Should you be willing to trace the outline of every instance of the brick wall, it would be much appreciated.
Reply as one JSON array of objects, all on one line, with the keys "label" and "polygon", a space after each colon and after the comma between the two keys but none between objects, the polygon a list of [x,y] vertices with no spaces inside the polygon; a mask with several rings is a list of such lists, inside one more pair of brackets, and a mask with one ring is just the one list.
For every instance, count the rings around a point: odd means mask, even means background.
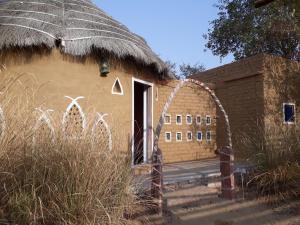
[{"label": "brick wall", "polygon": [[[260,54],[233,63],[203,72],[191,77],[206,82],[214,83],[216,88],[216,94],[221,101],[229,117],[233,136],[233,146],[237,153],[241,154],[245,151],[247,147],[243,142],[245,138],[258,141],[262,139],[261,135],[265,135],[265,126],[283,126],[288,128],[283,122],[283,110],[282,103],[287,102],[295,103],[298,116],[300,112],[298,105],[300,104],[300,95],[299,88],[295,88],[300,86],[299,63],[289,60],[285,60],[281,58],[264,54]],[[224,145],[224,121],[218,111],[217,113],[219,118],[217,124],[217,144],[219,148]]]},{"label": "brick wall", "polygon": [[[272,148],[278,149],[278,151],[282,151],[282,147],[289,148],[294,148],[295,142],[299,142],[296,138],[300,136],[299,122],[300,114],[300,71],[300,63],[298,62],[285,59],[279,57],[267,56],[264,61],[265,71],[264,81],[265,107],[265,136],[268,141],[272,140]],[[296,114],[295,123],[284,123],[284,115],[283,104],[288,103],[295,104]]]},{"label": "brick wall", "polygon": [[[207,92],[201,89],[197,86],[193,84],[189,84],[183,87],[176,95],[168,111],[168,115],[171,115],[171,124],[165,124],[162,130],[160,138],[159,145],[163,152],[164,160],[166,163],[196,160],[215,156],[216,144],[216,107],[213,101]],[[172,81],[168,82],[162,83],[158,86],[158,106],[156,112],[156,118],[159,118],[163,107],[169,96],[179,81]],[[176,115],[182,115],[182,124],[177,126],[176,122]],[[205,118],[208,114],[212,119],[212,125],[206,125]],[[171,132],[172,139],[169,143],[165,139],[166,132]],[[182,141],[176,141],[176,132],[182,132]],[[197,141],[196,135],[198,131],[202,131],[202,141]],[[206,131],[210,131],[212,135],[211,141],[207,141],[206,136]],[[192,116],[192,124],[187,124],[186,119],[187,114]],[[196,119],[197,114],[201,116],[201,124],[197,126]],[[192,132],[192,141],[187,140],[187,132]]]},{"label": "brick wall", "polygon": [[[263,55],[257,55],[259,56],[249,58],[230,64],[203,72],[192,77],[193,78],[205,82],[215,83],[216,93],[228,114],[233,138],[233,145],[234,149],[241,153],[245,150],[243,145],[240,143],[241,139],[240,137],[245,135],[253,137],[257,135],[256,131],[257,123],[263,120],[264,106],[263,78],[262,74],[263,70]],[[219,111],[217,114],[217,141],[218,149],[225,145],[225,133],[224,120]]]},{"label": "brick wall", "polygon": [[[264,93],[266,97],[265,100],[265,125],[282,125],[283,127],[287,127],[283,122],[283,103],[291,103],[296,104],[296,115],[299,119],[300,108],[299,109],[300,101],[300,88],[299,90],[300,82],[300,63],[298,62],[285,59],[278,57],[270,56],[266,56],[264,62],[265,71],[264,82]],[[296,124],[299,125],[299,121],[296,117]]]}]

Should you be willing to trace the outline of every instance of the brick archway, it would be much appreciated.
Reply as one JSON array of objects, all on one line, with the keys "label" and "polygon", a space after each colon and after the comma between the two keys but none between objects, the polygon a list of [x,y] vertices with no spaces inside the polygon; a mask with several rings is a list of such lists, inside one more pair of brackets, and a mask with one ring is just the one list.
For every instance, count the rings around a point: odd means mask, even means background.
[{"label": "brick archway", "polygon": [[225,110],[220,101],[213,91],[206,85],[202,82],[192,79],[187,79],[180,81],[180,82],[174,89],[168,98],[166,103],[165,104],[159,120],[159,122],[156,128],[155,138],[154,143],[153,152],[157,151],[158,147],[158,143],[160,135],[162,128],[164,125],[164,117],[173,101],[176,95],[179,91],[182,88],[189,83],[191,83],[195,84],[209,93],[215,103],[222,113],[225,120],[225,124],[226,140],[227,145],[226,147],[232,148],[232,142],[230,125],[228,116]]},{"label": "brick archway", "polygon": [[158,204],[162,209],[162,191],[163,187],[162,174],[162,153],[158,146],[161,131],[164,125],[164,118],[177,93],[185,86],[190,83],[194,84],[209,93],[217,107],[219,108],[224,118],[225,122],[226,146],[222,147],[220,151],[220,164],[222,187],[222,196],[226,198],[232,198],[234,190],[234,183],[233,168],[234,156],[232,146],[232,138],[229,120],[228,116],[225,110],[220,101],[213,91],[204,83],[193,79],[186,79],[181,81],[174,89],[168,98],[163,108],[156,130],[153,150],[152,165],[152,194],[154,198],[158,199]]}]

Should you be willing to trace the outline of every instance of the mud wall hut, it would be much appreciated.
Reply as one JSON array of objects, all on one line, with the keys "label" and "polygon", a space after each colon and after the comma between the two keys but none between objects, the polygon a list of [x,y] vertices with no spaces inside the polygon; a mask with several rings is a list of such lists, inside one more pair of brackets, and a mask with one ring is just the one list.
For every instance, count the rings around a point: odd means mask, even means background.
[{"label": "mud wall hut", "polygon": [[[28,86],[28,77],[34,77],[35,82],[41,85],[36,92],[36,106],[61,112],[63,128],[67,131],[67,126],[75,126],[79,136],[87,128],[87,123],[94,123],[97,113],[101,116],[107,114],[105,121],[109,126],[112,133],[117,134],[118,141],[112,141],[112,149],[121,148],[125,151],[129,148],[133,152],[132,164],[138,164],[150,162],[153,144],[153,136],[165,101],[177,82],[164,63],[151,49],[143,38],[132,32],[128,28],[105,13],[89,0],[61,0],[9,1],[5,0],[0,2],[0,64],[1,68],[0,77],[2,81],[11,76],[19,76],[19,80]],[[215,144],[214,138],[215,130],[211,128],[208,144],[200,144],[200,128],[192,133],[187,133],[190,129],[182,129],[182,125],[174,123],[175,127],[166,130],[163,134],[160,143],[166,156],[165,162],[185,161],[214,156]],[[209,104],[200,112],[193,108],[201,108],[202,104],[207,104],[209,97],[206,91],[185,87],[179,98],[192,100],[188,103],[192,107],[180,107],[171,110],[173,118],[180,114],[184,122],[189,114],[188,125],[196,124],[197,114],[202,119],[209,115],[213,121],[215,114],[215,107]],[[170,133],[179,140],[165,138]],[[194,145],[193,151],[189,152],[189,145]],[[187,136],[192,135],[192,140],[187,140]],[[18,89],[16,93],[23,94]]]}]

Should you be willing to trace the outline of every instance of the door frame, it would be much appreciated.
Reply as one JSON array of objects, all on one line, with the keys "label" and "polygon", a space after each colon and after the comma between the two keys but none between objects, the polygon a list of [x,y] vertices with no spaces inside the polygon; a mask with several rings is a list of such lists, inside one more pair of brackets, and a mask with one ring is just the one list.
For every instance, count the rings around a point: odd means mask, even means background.
[{"label": "door frame", "polygon": [[[153,97],[153,92],[154,84],[150,82],[145,81],[134,77],[132,77],[132,144],[131,148],[132,152],[132,166],[139,166],[134,164],[134,94],[135,96],[134,89],[134,83],[136,82],[149,86],[151,93],[150,97],[151,99],[151,110],[150,115],[151,113],[152,120],[150,126],[152,127],[148,127],[148,132],[152,132],[151,136],[150,151],[149,150],[149,149],[143,149],[143,156],[144,160],[142,164],[146,164],[148,161],[148,153],[153,151],[153,143],[154,139],[153,128],[154,117],[153,119],[153,104],[154,106]],[[143,105],[144,117],[145,119],[145,114],[146,114],[144,106]],[[149,148],[149,144],[148,147]]]}]

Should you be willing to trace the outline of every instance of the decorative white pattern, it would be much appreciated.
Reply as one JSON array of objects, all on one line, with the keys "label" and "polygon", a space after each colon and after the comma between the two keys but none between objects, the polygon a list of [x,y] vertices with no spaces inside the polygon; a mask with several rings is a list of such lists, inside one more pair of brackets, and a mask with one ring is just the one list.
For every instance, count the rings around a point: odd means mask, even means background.
[{"label": "decorative white pattern", "polygon": [[172,140],[172,133],[168,131],[169,132],[165,132],[165,142],[171,142]]},{"label": "decorative white pattern", "polygon": [[188,142],[191,142],[193,139],[193,135],[192,131],[187,131],[186,136]]},{"label": "decorative white pattern", "polygon": [[94,145],[102,145],[100,146],[110,150],[111,152],[112,148],[112,138],[111,131],[107,123],[104,119],[105,116],[107,116],[107,114],[103,114],[97,113],[97,117],[94,126],[93,124],[92,133],[93,141]]},{"label": "decorative white pattern", "polygon": [[218,108],[219,108],[223,115],[225,120],[226,143],[228,147],[232,153],[233,155],[231,132],[229,120],[228,116],[225,110],[220,101],[213,91],[204,83],[193,79],[184,79],[186,80],[181,80],[174,89],[168,98],[163,108],[156,130],[154,143],[153,150],[153,156],[154,158],[156,153],[157,155],[158,145],[161,130],[164,125],[164,118],[175,96],[179,91],[180,89],[189,83],[195,84],[196,85],[202,89],[209,93]]},{"label": "decorative white pattern", "polygon": [[182,132],[176,132],[176,142],[182,142]]},{"label": "decorative white pattern", "polygon": [[[36,109],[40,114],[40,115],[34,127],[33,144],[35,146],[40,138],[47,137],[47,134],[53,143],[55,140],[55,136],[54,129],[51,123],[51,121],[49,117],[49,112],[53,112],[54,110],[49,109],[47,110],[43,110],[40,108],[36,108]],[[48,133],[47,131],[48,129]]]},{"label": "decorative white pattern", "polygon": [[171,115],[170,114],[166,114],[164,118],[165,119],[164,124],[171,124]]},{"label": "decorative white pattern", "polygon": [[196,123],[197,125],[201,125],[201,116],[200,115],[196,115]]},{"label": "decorative white pattern", "polygon": [[64,135],[69,138],[76,139],[81,137],[86,127],[86,119],[82,109],[78,102],[79,99],[83,99],[85,97],[81,96],[80,96],[74,99],[74,98],[68,96],[64,96],[67,98],[73,101],[68,105],[68,106],[64,114],[62,123]]},{"label": "decorative white pattern", "polygon": [[180,114],[176,115],[176,125],[182,125],[182,115],[178,115]]},{"label": "decorative white pattern", "polygon": [[186,123],[187,125],[191,125],[193,122],[193,116],[191,114],[187,114],[186,117]]},{"label": "decorative white pattern", "polygon": [[210,120],[212,120],[210,115],[206,115],[205,119],[205,123],[207,126],[211,125],[212,121]]},{"label": "decorative white pattern", "polygon": [[124,95],[123,88],[119,78],[116,78],[116,79],[112,87],[112,94],[117,95]]},{"label": "decorative white pattern", "polygon": [[[0,73],[1,73],[6,70],[6,65],[4,64],[0,64]],[[1,92],[1,94],[2,94],[2,93]]]}]

